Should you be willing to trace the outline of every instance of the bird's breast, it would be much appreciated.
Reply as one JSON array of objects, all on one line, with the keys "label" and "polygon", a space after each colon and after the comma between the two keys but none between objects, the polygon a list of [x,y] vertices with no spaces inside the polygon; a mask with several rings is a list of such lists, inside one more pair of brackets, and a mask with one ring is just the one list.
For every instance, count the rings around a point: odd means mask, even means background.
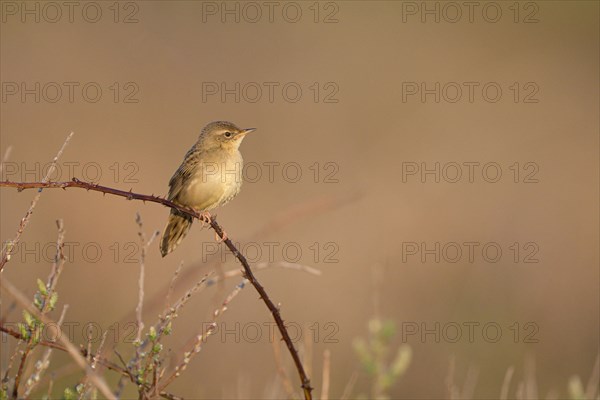
[{"label": "bird's breast", "polygon": [[239,193],[242,181],[243,160],[238,151],[237,154],[229,154],[225,157],[219,156],[215,157],[211,157],[200,162],[193,172],[185,189],[180,193],[179,200],[183,203],[197,210],[209,210],[224,204],[233,198]]}]

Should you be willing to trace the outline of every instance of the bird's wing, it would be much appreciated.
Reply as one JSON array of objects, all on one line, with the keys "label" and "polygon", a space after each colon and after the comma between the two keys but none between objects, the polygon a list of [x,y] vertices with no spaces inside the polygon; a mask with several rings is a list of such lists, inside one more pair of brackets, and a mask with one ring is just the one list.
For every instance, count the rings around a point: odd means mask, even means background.
[{"label": "bird's wing", "polygon": [[188,182],[192,176],[194,171],[200,162],[200,160],[194,146],[186,154],[184,160],[175,173],[171,178],[169,182],[169,191],[168,200],[175,200],[183,188]]}]

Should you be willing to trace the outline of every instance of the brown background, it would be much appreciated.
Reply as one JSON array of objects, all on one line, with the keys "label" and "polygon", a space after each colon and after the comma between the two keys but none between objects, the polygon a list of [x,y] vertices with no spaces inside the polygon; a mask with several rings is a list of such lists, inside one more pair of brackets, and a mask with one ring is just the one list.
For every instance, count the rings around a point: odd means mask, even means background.
[{"label": "brown background", "polygon": [[[598,353],[598,108],[598,2],[537,2],[536,23],[522,23],[532,9],[520,3],[519,23],[513,22],[512,2],[494,2],[503,12],[499,23],[486,22],[478,7],[470,24],[465,7],[458,23],[403,14],[402,2],[343,1],[321,6],[317,24],[310,3],[297,3],[303,13],[299,23],[286,22],[280,2],[271,23],[262,4],[263,18],[252,24],[253,9],[240,10],[240,21],[204,14],[201,1],[142,1],[137,3],[136,23],[114,23],[111,2],[97,2],[104,12],[97,24],[84,21],[80,2],[71,24],[66,14],[57,23],[4,14],[1,26],[1,81],[21,83],[98,83],[103,96],[96,104],[85,100],[78,88],[71,103],[65,90],[59,102],[9,95],[1,103],[1,153],[12,147],[8,161],[18,172],[2,179],[39,180],[40,174],[23,172],[50,161],[70,131],[76,132],[61,159],[61,181],[70,179],[65,163],[76,163],[73,176],[92,179],[99,165],[101,184],[146,193],[167,194],[167,182],[205,123],[222,118],[257,130],[241,145],[245,160],[263,166],[260,180],[246,184],[237,199],[216,213],[231,238],[243,245],[254,241],[264,251],[259,261],[289,261],[279,249],[291,242],[302,248],[300,263],[321,269],[321,277],[274,267],[257,274],[287,319],[302,326],[304,338],[320,331],[312,350],[311,377],[320,394],[323,350],[331,350],[331,397],[340,397],[355,370],[359,377],[351,396],[369,395],[372,381],[360,365],[351,345],[354,339],[368,336],[368,321],[376,315],[397,323],[392,347],[402,344],[402,327],[408,323],[427,324],[497,323],[504,329],[498,344],[485,340],[479,328],[470,344],[466,327],[458,343],[415,335],[406,340],[413,350],[411,366],[389,391],[391,398],[447,398],[446,380],[451,359],[455,362],[454,380],[461,387],[470,368],[478,371],[473,398],[498,398],[507,367],[515,366],[511,397],[526,374],[525,364],[534,362],[538,393],[567,396],[569,378],[578,374],[586,384]],[[68,241],[78,245],[58,285],[60,304],[70,303],[66,321],[80,324],[72,340],[82,344],[81,325],[93,321],[106,331],[118,321],[121,341],[137,300],[138,263],[127,263],[128,242],[138,243],[135,213],[141,212],[146,233],[163,228],[168,211],[159,206],[74,190],[45,190],[21,242],[30,249],[56,241],[55,219],[64,218]],[[267,338],[270,316],[252,288],[245,288],[218,322],[231,331],[240,323],[239,344],[233,334],[212,336],[188,369],[169,389],[185,398],[281,396],[272,349]],[[156,241],[150,247],[146,262],[146,325],[154,321],[160,309],[149,306],[153,297],[163,304],[166,286],[181,260],[186,277],[177,288],[177,296],[215,266],[204,261],[200,243],[214,244],[214,233],[196,226],[175,253],[162,260]],[[488,183],[478,173],[470,184],[465,177],[456,183],[410,177],[403,183],[402,172],[404,163],[497,162],[504,172],[498,183]],[[504,252],[499,263],[486,262],[478,252],[470,264],[465,255],[456,263],[410,256],[403,262],[402,243],[469,242],[497,242]],[[177,319],[167,345],[176,354],[239,281],[236,277],[195,297]],[[457,103],[414,96],[402,102],[402,82],[479,83],[473,103],[464,96]],[[2,276],[31,297],[37,277],[46,278],[50,263],[35,252],[15,254]],[[203,100],[203,82],[280,83],[272,103],[265,92],[258,102],[215,95]],[[1,242],[11,239],[35,192],[1,191]],[[538,183],[514,183],[511,164],[536,163]],[[296,183],[278,167],[271,183],[264,162],[299,163],[303,177]],[[523,263],[523,248],[517,264],[509,247],[513,242],[538,244],[537,263]],[[537,343],[514,342],[510,325],[538,324]],[[127,81],[137,85],[136,103],[115,102],[110,87],[116,81],[124,94]],[[302,97],[296,104],[283,99],[280,88],[289,81],[301,85]],[[480,88],[494,81],[504,90],[498,103],[483,100]],[[264,327],[258,343],[245,341],[240,328],[255,322]],[[283,226],[252,236],[276,217],[292,217]],[[103,250],[98,262],[90,262],[81,249],[90,244]],[[524,103],[527,81],[538,86],[537,103]],[[327,81],[337,85],[336,103],[324,103]],[[58,391],[80,379],[77,370],[55,384]],[[325,163],[336,165],[335,182],[324,183]],[[323,262],[329,241],[339,248],[333,263]],[[325,343],[326,323],[334,322],[336,343]],[[2,366],[12,352],[14,341],[3,339]],[[240,268],[230,255],[218,270]],[[295,386],[298,382],[285,351],[282,356]],[[517,103],[509,86],[518,81],[522,92]],[[316,103],[309,86],[318,81],[321,96]],[[336,23],[324,23],[325,16],[337,8]],[[121,2],[119,18],[136,9]],[[265,242],[279,243],[271,260]],[[316,261],[310,248],[315,241],[322,251]],[[54,366],[70,362],[66,356],[56,354]],[[12,300],[2,294],[2,310],[5,314]],[[19,311],[13,311],[7,320],[18,321]],[[314,182],[314,163],[322,173]],[[124,354],[132,348],[121,343]],[[115,242],[120,250],[115,263]]]}]

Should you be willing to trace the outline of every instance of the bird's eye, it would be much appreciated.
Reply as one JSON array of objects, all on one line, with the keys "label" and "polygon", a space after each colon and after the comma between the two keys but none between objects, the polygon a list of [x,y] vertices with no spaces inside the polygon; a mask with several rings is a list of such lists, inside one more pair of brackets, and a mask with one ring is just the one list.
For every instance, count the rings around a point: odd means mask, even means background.
[{"label": "bird's eye", "polygon": [[232,135],[232,133],[228,131],[227,130],[224,134],[224,135],[226,138],[230,138]]}]

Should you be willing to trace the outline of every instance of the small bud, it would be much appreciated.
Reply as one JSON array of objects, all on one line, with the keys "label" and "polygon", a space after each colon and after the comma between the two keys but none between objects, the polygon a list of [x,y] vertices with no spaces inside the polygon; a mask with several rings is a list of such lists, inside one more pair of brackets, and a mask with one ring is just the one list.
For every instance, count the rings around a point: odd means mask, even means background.
[{"label": "small bud", "polygon": [[54,309],[58,300],[58,294],[57,292],[53,292],[49,300],[49,309],[50,311]]},{"label": "small bud", "polygon": [[77,397],[74,392],[71,388],[67,388],[64,390],[64,394],[63,398],[66,400],[73,400],[77,399]]},{"label": "small bud", "polygon": [[148,336],[151,341],[152,341],[156,340],[157,334],[156,330],[154,326],[150,326]]},{"label": "small bud", "polygon": [[167,325],[165,327],[163,331],[164,334],[166,335],[170,335],[172,331],[172,324],[170,320]]},{"label": "small bud", "polygon": [[23,311],[23,316],[26,323],[28,327],[33,328],[35,324],[35,319],[28,311],[24,310]]},{"label": "small bud", "polygon": [[37,291],[34,295],[34,299],[33,301],[34,305],[37,309],[41,311],[43,307],[43,300],[41,294],[38,292]]},{"label": "small bud", "polygon": [[18,326],[18,329],[21,336],[24,340],[28,340],[30,336],[30,333],[26,325],[21,323],[20,323],[16,326]]},{"label": "small bud", "polygon": [[153,346],[152,351],[155,354],[159,354],[163,347],[162,344],[158,343]]},{"label": "small bud", "polygon": [[41,294],[45,296],[49,295],[48,294],[48,291],[46,286],[44,282],[40,279],[38,277],[37,282],[38,288]]}]

